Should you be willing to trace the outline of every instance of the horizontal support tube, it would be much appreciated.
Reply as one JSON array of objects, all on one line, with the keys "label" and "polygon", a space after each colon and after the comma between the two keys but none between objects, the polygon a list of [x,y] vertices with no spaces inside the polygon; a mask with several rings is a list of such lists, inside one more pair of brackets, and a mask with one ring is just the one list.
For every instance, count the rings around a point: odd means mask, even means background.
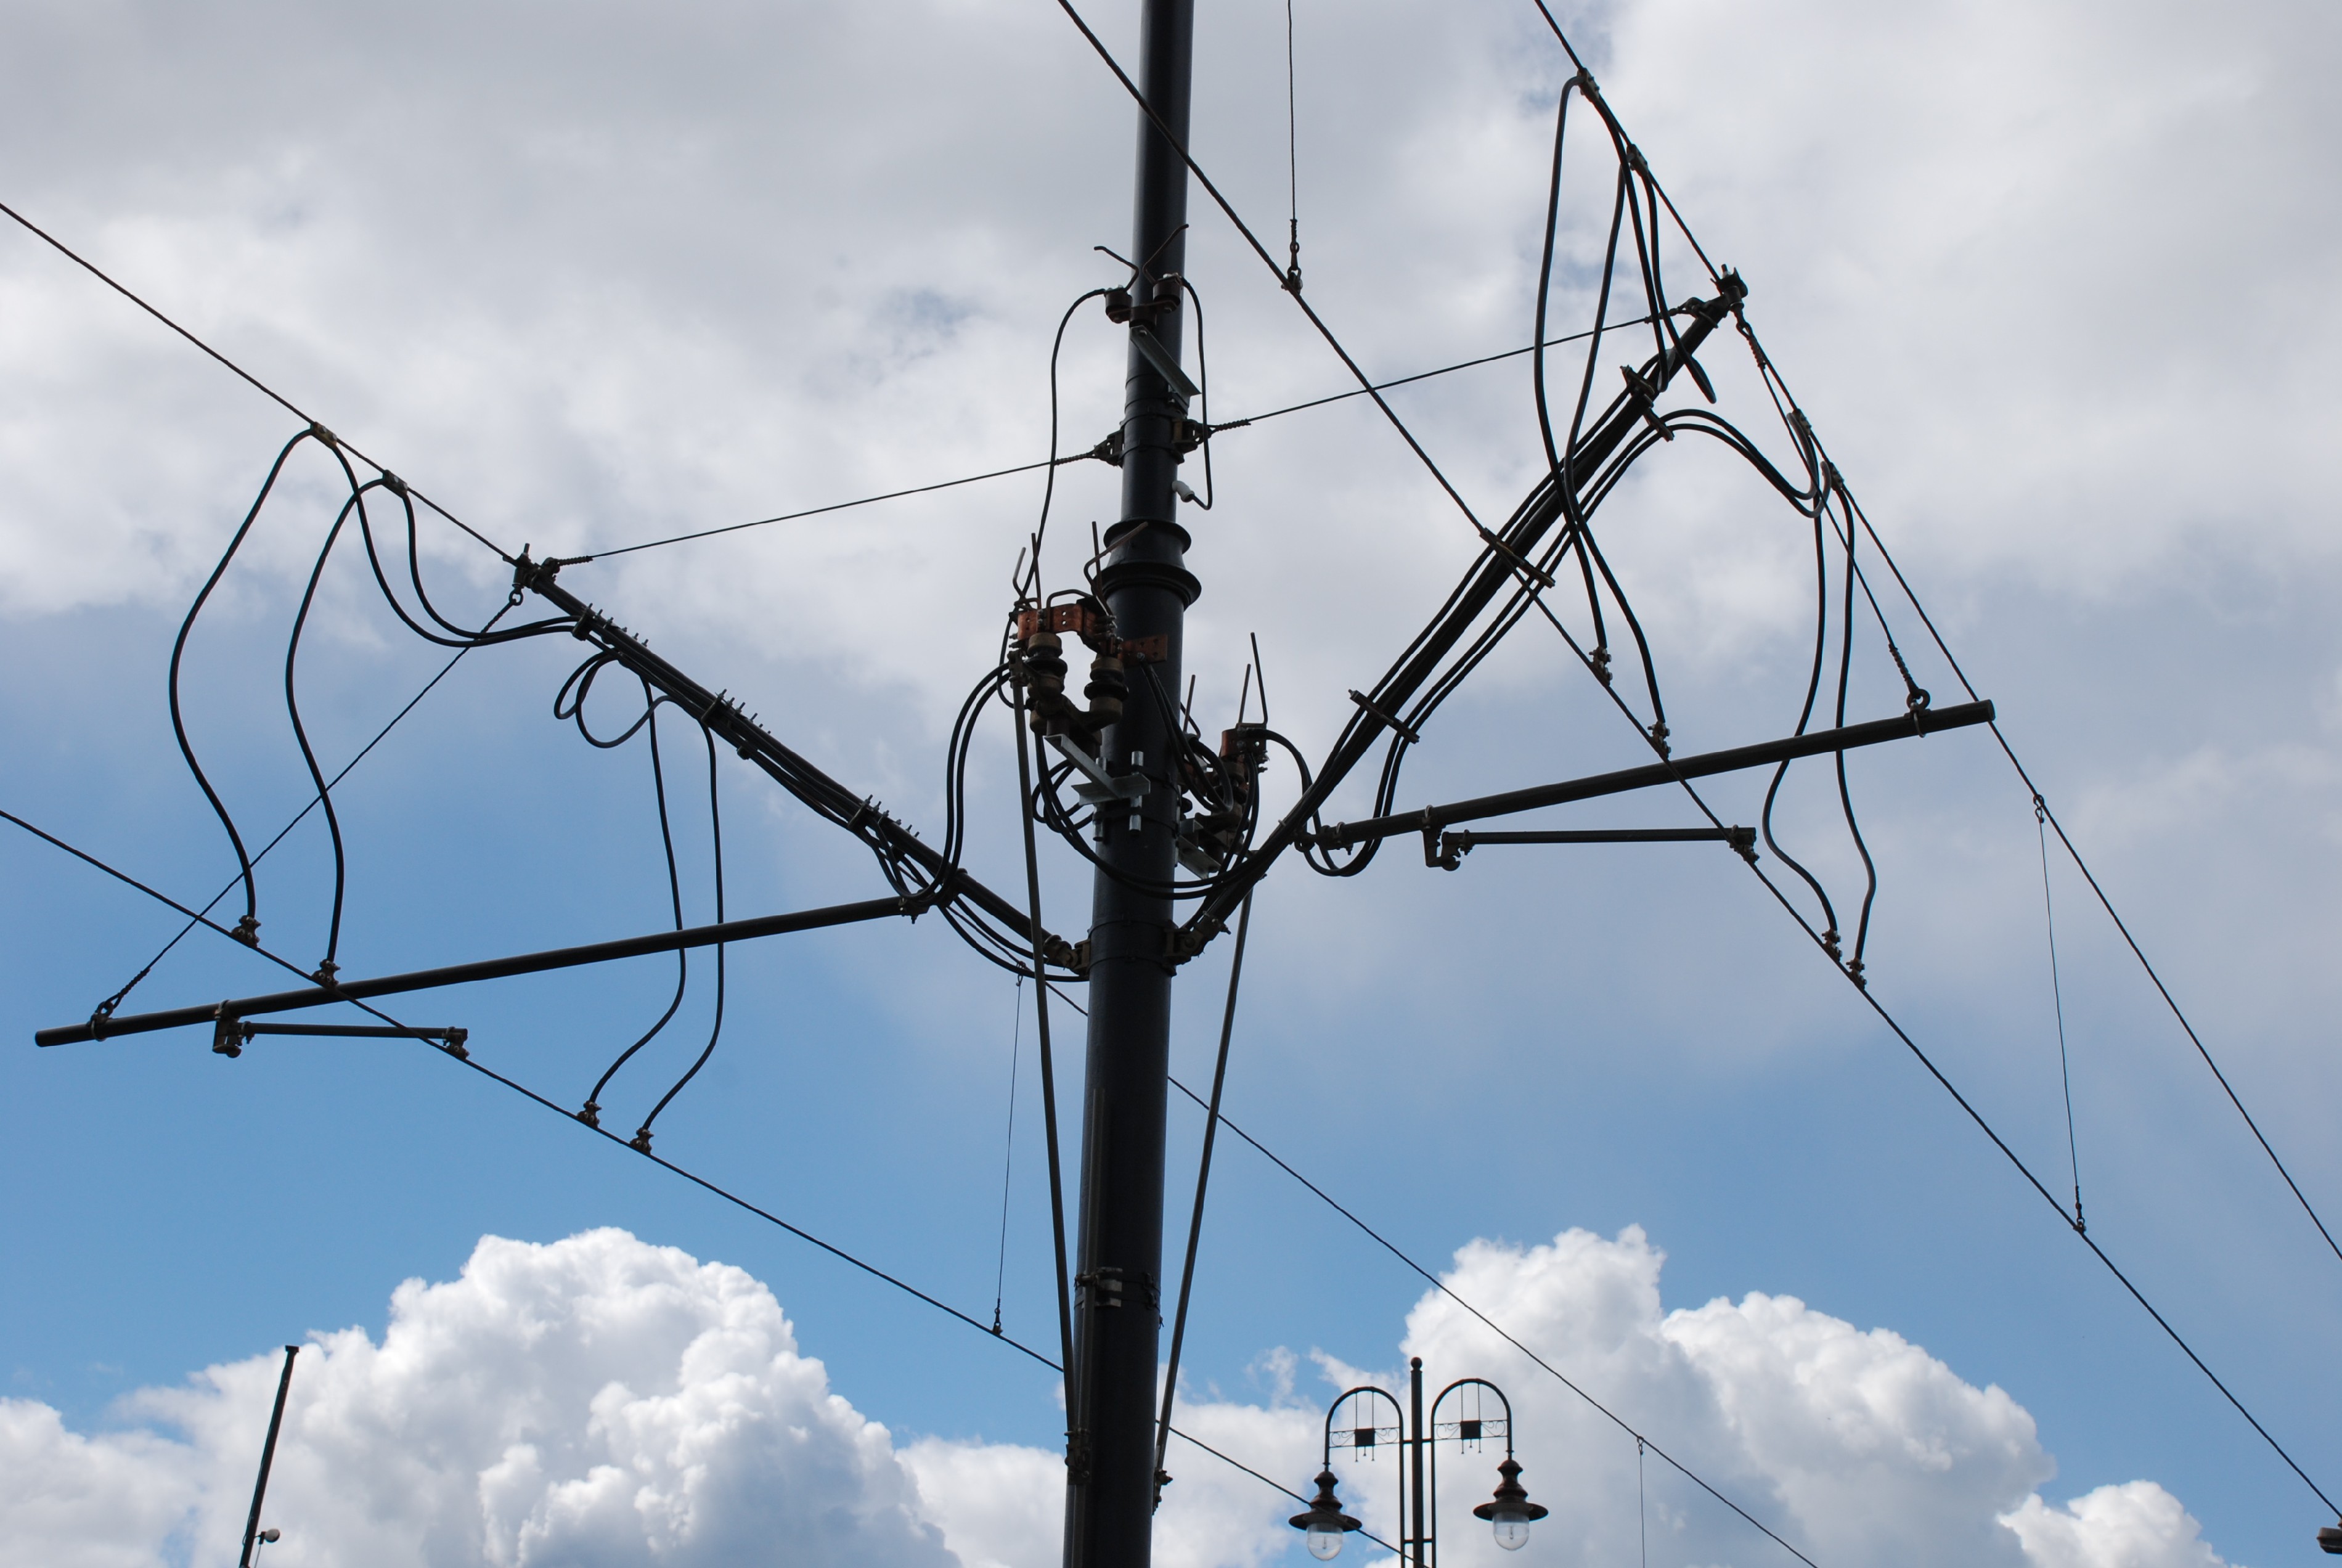
[{"label": "horizontal support tube", "polygon": [[1456,824],[1855,749],[1904,738],[1989,723],[1996,716],[1993,703],[1982,701],[1940,709],[1920,709],[1907,715],[1713,753],[1681,757],[1650,765],[1486,796],[1352,824],[1334,824],[1316,834],[1315,842],[1323,848],[1339,849],[1402,834],[1436,830]]},{"label": "horizontal support tube", "polygon": [[1443,836],[1465,851],[1484,844],[1611,844],[1706,842],[1753,843],[1753,830],[1746,827],[1690,827],[1601,830],[1556,830],[1476,832],[1468,830]]},{"label": "horizontal support tube", "polygon": [[238,1032],[247,1040],[263,1035],[277,1035],[364,1038],[409,1038],[439,1039],[449,1035],[465,1036],[465,1030],[451,1026],[419,1026],[296,1024],[255,1023],[238,1023],[231,1014],[230,1022],[237,1024]]},{"label": "horizontal support tube", "polygon": [[914,915],[929,906],[925,900],[894,897],[736,921],[335,984],[41,1030],[35,1034],[35,1044],[45,1047],[216,1022],[221,1017],[238,1018],[613,961],[894,916]]}]

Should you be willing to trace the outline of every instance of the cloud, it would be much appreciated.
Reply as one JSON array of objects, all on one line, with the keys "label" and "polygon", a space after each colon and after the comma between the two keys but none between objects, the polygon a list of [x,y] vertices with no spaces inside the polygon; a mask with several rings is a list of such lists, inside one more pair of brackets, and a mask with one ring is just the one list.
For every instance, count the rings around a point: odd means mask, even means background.
[{"label": "cloud", "polygon": [[[455,1564],[836,1563],[1042,1568],[1056,1560],[1064,1470],[1058,1455],[1031,1446],[927,1436],[903,1446],[831,1389],[766,1288],[743,1272],[602,1228],[546,1245],[484,1237],[455,1282],[399,1285],[380,1344],[358,1328],[318,1335],[298,1361],[266,1516],[286,1533],[270,1559],[283,1568]],[[1666,1313],[1659,1296],[1662,1253],[1635,1227],[1608,1241],[1577,1229],[1530,1248],[1476,1240],[1458,1252],[1446,1282],[1824,1565],[1887,1560],[1947,1568],[2218,1568],[2179,1502],[2150,1481],[2101,1488],[2059,1507],[2034,1490],[2055,1472],[2027,1413],[2000,1388],[1977,1389],[1891,1331],[1863,1331],[1787,1296],[1760,1294]],[[0,1526],[12,1563],[90,1568],[231,1560],[279,1363],[262,1354],[125,1401],[127,1429],[83,1436],[35,1402],[0,1403]],[[1778,1549],[1650,1458],[1638,1483],[1634,1442],[1441,1293],[1415,1306],[1398,1351],[1424,1358],[1434,1392],[1457,1375],[1494,1377],[1510,1395],[1526,1481],[1552,1513],[1540,1539],[1614,1561],[1648,1533],[1676,1561],[1768,1562]],[[1161,1568],[1255,1568],[1291,1552],[1290,1500],[1183,1442],[1157,1523]],[[1265,1403],[1207,1398],[1181,1403],[1177,1423],[1202,1442],[1295,1487],[1316,1470],[1323,1397],[1365,1381],[1403,1390],[1403,1372],[1353,1369],[1320,1356],[1326,1393],[1296,1392],[1284,1376]],[[1463,1565],[1500,1560],[1466,1512],[1491,1482],[1496,1453],[1442,1454],[1449,1557]],[[1385,1537],[1394,1536],[1398,1464],[1336,1459],[1348,1507]]]},{"label": "cloud", "polygon": [[2023,1540],[2028,1559],[2038,1568],[2222,1568],[2223,1559],[2198,1538],[2198,1524],[2172,1495],[2151,1481],[2137,1481],[2125,1484],[2102,1486],[2059,1509],[2032,1496],[2002,1521]]},{"label": "cloud", "polygon": [[[777,1302],[749,1275],[605,1228],[545,1245],[484,1237],[455,1282],[400,1285],[380,1344],[355,1327],[318,1336],[297,1362],[266,1513],[285,1537],[269,1556],[281,1568],[434,1563],[746,1563],[772,1561],[941,1567],[951,1559],[919,1513],[916,1483],[896,1460],[888,1433],[829,1390],[821,1363],[801,1355]],[[198,1565],[234,1561],[279,1364],[274,1354],[206,1370],[183,1388],[145,1391],[126,1403],[128,1415],[185,1434],[172,1441],[147,1428],[86,1438],[65,1432],[46,1407],[15,1402],[6,1406],[7,1490],[0,1518],[11,1561],[80,1568],[184,1560]]]},{"label": "cloud", "polygon": [[60,1564],[62,1568],[140,1568],[157,1561],[160,1545],[173,1537],[201,1495],[193,1451],[150,1432],[135,1431],[89,1437],[67,1431],[55,1410],[35,1402],[0,1398],[0,1552],[9,1563]]}]

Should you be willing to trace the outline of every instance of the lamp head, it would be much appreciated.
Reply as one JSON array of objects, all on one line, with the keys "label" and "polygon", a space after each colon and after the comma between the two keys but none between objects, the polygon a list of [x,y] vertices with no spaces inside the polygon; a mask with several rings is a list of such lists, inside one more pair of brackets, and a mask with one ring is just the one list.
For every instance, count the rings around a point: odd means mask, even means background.
[{"label": "lamp head", "polygon": [[1547,1509],[1528,1500],[1517,1479],[1521,1467],[1508,1455],[1499,1465],[1500,1482],[1491,1501],[1474,1509],[1475,1516],[1490,1522],[1498,1545],[1507,1551],[1518,1550],[1527,1543],[1531,1523],[1546,1515]]},{"label": "lamp head", "polygon": [[2342,1554],[2342,1527],[2323,1527],[2317,1533],[2317,1543],[2323,1552],[2331,1554]]},{"label": "lamp head", "polygon": [[1329,1468],[1322,1470],[1316,1479],[1317,1493],[1307,1511],[1290,1517],[1289,1524],[1306,1533],[1306,1543],[1313,1556],[1322,1561],[1331,1559],[1340,1553],[1345,1533],[1360,1529],[1362,1522],[1343,1513],[1335,1493],[1336,1478]]}]

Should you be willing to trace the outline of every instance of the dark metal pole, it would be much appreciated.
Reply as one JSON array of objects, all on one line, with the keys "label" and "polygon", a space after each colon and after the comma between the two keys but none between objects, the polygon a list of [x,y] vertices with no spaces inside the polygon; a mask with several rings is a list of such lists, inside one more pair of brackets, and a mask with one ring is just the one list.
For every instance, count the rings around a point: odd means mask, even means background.
[{"label": "dark metal pole", "polygon": [[1426,1438],[1423,1394],[1423,1363],[1419,1356],[1410,1361],[1410,1394],[1413,1443],[1411,1480],[1415,1522],[1415,1568],[1430,1568],[1431,1557],[1432,1521],[1426,1496]]},{"label": "dark metal pole", "polygon": [[[1172,762],[1185,612],[1200,590],[1183,563],[1189,538],[1176,521],[1178,445],[1187,409],[1158,364],[1176,365],[1182,340],[1182,297],[1172,275],[1183,273],[1187,173],[1181,153],[1141,113],[1132,260],[1136,265],[1123,427],[1123,506],[1095,585],[1126,647],[1128,691],[1121,718],[1102,735],[1100,761],[1111,774],[1144,774],[1152,783],[1147,794],[1100,813],[1099,872],[1095,878],[1077,1271],[1077,1313],[1064,1560],[1068,1568],[1146,1568],[1150,1560],[1161,1269],[1173,907],[1166,891],[1174,875],[1178,773]],[[1181,143],[1187,137],[1194,0],[1143,0],[1139,82],[1147,102]]]},{"label": "dark metal pole", "polygon": [[239,1568],[250,1568],[259,1527],[265,1492],[286,1402],[295,1359],[300,1346],[288,1344],[266,1435],[239,1562]]}]

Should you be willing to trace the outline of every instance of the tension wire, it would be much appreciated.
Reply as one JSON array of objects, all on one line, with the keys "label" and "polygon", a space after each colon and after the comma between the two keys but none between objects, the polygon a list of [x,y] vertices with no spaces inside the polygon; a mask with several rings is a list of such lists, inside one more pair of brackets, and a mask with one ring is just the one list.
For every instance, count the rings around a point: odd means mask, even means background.
[{"label": "tension wire", "polygon": [[1002,1306],[1005,1294],[1005,1263],[1008,1222],[1018,1065],[1021,1044],[1022,994],[1023,974],[1016,975],[1012,1013],[1012,1056],[1003,1174],[1003,1190],[996,1287],[996,1303],[991,1332],[997,1335],[1003,1333]]}]

